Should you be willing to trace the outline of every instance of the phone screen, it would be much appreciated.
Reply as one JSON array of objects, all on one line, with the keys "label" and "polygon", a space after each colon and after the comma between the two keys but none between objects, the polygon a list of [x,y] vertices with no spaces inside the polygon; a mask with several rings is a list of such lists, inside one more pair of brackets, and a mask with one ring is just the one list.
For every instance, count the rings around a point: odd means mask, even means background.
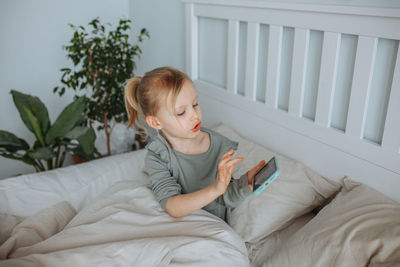
[{"label": "phone screen", "polygon": [[264,165],[256,174],[254,177],[255,183],[253,181],[253,191],[257,190],[270,176],[275,173],[276,169],[277,169],[276,166],[275,158],[272,158],[269,162]]}]

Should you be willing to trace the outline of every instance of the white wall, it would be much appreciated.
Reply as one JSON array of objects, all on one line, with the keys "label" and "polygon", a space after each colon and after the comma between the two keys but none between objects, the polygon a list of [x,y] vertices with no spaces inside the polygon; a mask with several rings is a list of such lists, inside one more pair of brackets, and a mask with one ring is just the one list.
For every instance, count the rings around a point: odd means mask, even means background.
[{"label": "white wall", "polygon": [[[72,93],[60,97],[52,92],[53,88],[60,84],[61,73],[60,68],[70,65],[62,46],[67,44],[72,36],[68,24],[85,25],[96,17],[100,17],[101,21],[116,24],[120,18],[129,18],[129,0],[88,0],[82,1],[74,0],[0,0],[0,7],[0,122],[0,129],[9,131],[31,143],[35,139],[22,122],[12,100],[9,89],[14,89],[37,96],[43,101],[49,110],[50,118],[53,122],[61,111],[72,99]],[[26,164],[0,157],[0,179],[22,173],[34,172],[33,168]]]},{"label": "white wall", "polygon": [[143,54],[137,66],[136,74],[141,75],[154,68],[162,66],[170,66],[185,71],[185,47],[184,24],[184,4],[179,0],[145,0],[132,0],[130,7],[130,15],[133,22],[134,28],[132,37],[136,36],[138,31],[144,27],[150,31],[150,38],[143,47]]}]

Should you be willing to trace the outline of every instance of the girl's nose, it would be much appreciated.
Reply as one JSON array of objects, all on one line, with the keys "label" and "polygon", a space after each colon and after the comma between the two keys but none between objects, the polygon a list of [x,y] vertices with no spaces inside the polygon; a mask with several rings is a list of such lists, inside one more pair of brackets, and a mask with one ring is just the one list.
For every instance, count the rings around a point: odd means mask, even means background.
[{"label": "girl's nose", "polygon": [[198,117],[197,112],[193,112],[192,116],[191,120],[192,118],[192,121],[197,121],[199,116]]},{"label": "girl's nose", "polygon": [[199,119],[199,115],[196,109],[192,109],[192,114],[191,118],[193,121],[197,121]]}]

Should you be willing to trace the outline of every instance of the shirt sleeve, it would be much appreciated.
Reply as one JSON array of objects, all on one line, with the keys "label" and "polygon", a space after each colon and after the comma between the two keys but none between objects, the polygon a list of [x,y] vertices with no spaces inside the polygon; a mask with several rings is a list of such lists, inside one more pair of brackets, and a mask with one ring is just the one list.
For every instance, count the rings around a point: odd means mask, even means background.
[{"label": "shirt sleeve", "polygon": [[232,178],[230,183],[226,191],[223,195],[219,200],[224,205],[229,208],[234,208],[238,206],[242,203],[245,198],[252,194],[252,192],[248,186],[248,182],[247,173],[245,173],[238,179],[236,179]]},{"label": "shirt sleeve", "polygon": [[181,187],[176,178],[172,176],[165,162],[161,160],[159,156],[155,153],[149,150],[145,159],[145,167],[150,177],[152,186],[153,193],[154,193],[156,198],[160,203],[161,207],[165,210],[165,206],[168,199],[173,196],[181,194]]}]

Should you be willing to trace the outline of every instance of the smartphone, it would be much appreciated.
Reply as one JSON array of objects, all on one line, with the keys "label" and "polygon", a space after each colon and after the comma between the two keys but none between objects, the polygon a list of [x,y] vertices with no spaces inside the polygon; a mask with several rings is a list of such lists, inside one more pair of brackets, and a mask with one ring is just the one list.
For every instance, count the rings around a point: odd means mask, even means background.
[{"label": "smartphone", "polygon": [[257,195],[259,194],[270,185],[272,181],[273,181],[279,176],[280,172],[279,166],[276,157],[274,157],[271,159],[260,169],[257,172],[253,177],[252,181],[253,189],[253,194]]}]

